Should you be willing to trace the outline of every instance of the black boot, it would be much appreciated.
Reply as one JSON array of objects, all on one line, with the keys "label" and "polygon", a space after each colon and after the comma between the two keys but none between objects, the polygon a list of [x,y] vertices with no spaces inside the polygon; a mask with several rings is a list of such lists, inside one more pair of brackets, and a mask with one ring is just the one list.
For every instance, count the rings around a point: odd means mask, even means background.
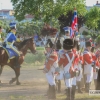
[{"label": "black boot", "polygon": [[86,93],[89,93],[90,85],[90,83],[86,83]]},{"label": "black boot", "polygon": [[53,86],[49,85],[48,94],[47,92],[48,99],[52,99],[52,87]]},{"label": "black boot", "polygon": [[87,90],[87,83],[85,83],[85,93]]},{"label": "black boot", "polygon": [[68,90],[69,89],[65,89],[65,94],[67,97]]},{"label": "black boot", "polygon": [[61,80],[58,80],[58,93],[61,93]]},{"label": "black boot", "polygon": [[97,79],[94,79],[94,82],[95,88],[96,90],[97,83]]},{"label": "black boot", "polygon": [[72,86],[71,95],[71,100],[74,100],[75,98],[75,97],[76,85],[74,85]]},{"label": "black boot", "polygon": [[55,78],[56,87],[56,91],[58,91],[58,82]]},{"label": "black boot", "polygon": [[45,95],[44,93],[44,96],[48,96],[49,92],[50,84],[48,88],[48,89],[46,93]]},{"label": "black boot", "polygon": [[78,81],[77,80],[78,92],[79,93],[83,93],[81,90],[80,86],[81,84],[80,83],[82,82]]},{"label": "black boot", "polygon": [[100,82],[97,81],[96,90],[100,90]]},{"label": "black boot", "polygon": [[71,100],[71,90],[70,86],[67,90],[67,95],[66,93],[67,97],[66,100]]},{"label": "black boot", "polygon": [[52,86],[51,87],[51,99],[56,99],[56,86],[54,85]]},{"label": "black boot", "polygon": [[15,66],[16,68],[20,68],[21,67],[19,63],[19,56],[16,56],[15,59]]}]

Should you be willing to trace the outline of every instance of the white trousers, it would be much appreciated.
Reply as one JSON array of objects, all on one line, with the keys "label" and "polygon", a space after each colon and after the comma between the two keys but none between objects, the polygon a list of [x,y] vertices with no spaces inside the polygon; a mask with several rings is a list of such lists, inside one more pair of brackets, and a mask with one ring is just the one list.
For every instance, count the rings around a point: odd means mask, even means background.
[{"label": "white trousers", "polygon": [[74,78],[66,79],[65,78],[65,83],[66,87],[72,87],[72,85],[76,85],[76,77],[72,77]]},{"label": "white trousers", "polygon": [[86,83],[88,83],[92,82],[93,76],[93,72],[92,72],[88,74],[86,74]]},{"label": "white trousers", "polygon": [[79,70],[80,72],[79,76],[76,77],[77,82],[78,81],[81,81],[82,75],[83,77],[82,72],[82,67],[80,66],[82,66],[79,62],[79,64],[74,66],[74,68]]},{"label": "white trousers", "polygon": [[62,70],[60,70],[59,75],[56,76],[56,79],[59,80],[63,80],[64,78],[64,71]]},{"label": "white trousers", "polygon": [[51,86],[54,85],[56,85],[55,81],[55,77],[53,73],[46,73],[46,77],[48,82]]},{"label": "white trousers", "polygon": [[76,85],[76,77],[73,77],[72,80],[72,85]]},{"label": "white trousers", "polygon": [[97,79],[98,73],[97,72],[93,72],[93,79]]},{"label": "white trousers", "polygon": [[63,80],[65,81],[65,85],[67,88],[72,87],[72,78],[68,79]]},{"label": "white trousers", "polygon": [[77,82],[78,81],[81,81],[82,77],[83,77],[82,70],[81,68],[79,76],[76,77]]}]

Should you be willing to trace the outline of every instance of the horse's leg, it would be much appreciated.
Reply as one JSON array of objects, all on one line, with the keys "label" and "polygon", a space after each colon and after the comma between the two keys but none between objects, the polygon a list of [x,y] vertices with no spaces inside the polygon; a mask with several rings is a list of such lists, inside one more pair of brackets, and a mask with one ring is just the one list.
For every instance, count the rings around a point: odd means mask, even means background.
[{"label": "horse's leg", "polygon": [[16,74],[16,85],[20,85],[21,83],[19,81],[20,69],[21,68],[16,68],[15,72]]},{"label": "horse's leg", "polygon": [[[0,76],[1,76],[3,69],[4,66],[0,65]],[[1,84],[1,79],[0,82]]]},{"label": "horse's leg", "polygon": [[[9,83],[10,84],[11,84],[16,81],[16,77],[15,75],[15,77],[10,80]],[[16,75],[16,72],[15,68],[10,66],[13,70],[14,70],[15,74]]]}]

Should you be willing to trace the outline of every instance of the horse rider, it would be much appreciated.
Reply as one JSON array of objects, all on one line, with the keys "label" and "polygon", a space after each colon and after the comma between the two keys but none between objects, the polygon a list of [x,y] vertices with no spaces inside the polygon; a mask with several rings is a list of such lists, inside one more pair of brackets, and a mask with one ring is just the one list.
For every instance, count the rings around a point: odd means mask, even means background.
[{"label": "horse rider", "polygon": [[57,53],[54,49],[51,54],[50,52],[52,49],[53,45],[54,45],[50,39],[48,39],[45,47],[46,51],[46,56],[47,58],[45,62],[44,70],[43,70],[45,74],[46,72],[46,76],[49,86],[48,95],[48,99],[56,99],[56,89],[55,76],[57,75],[54,75],[58,73],[56,73],[56,69],[58,66],[58,58]]},{"label": "horse rider", "polygon": [[[16,23],[11,23],[9,24],[10,28],[10,31],[6,37],[4,41],[5,44],[6,42],[6,48],[8,48],[14,51],[15,55],[15,63],[16,61],[15,65],[16,69],[18,67],[20,67],[19,62],[19,58],[20,54],[16,47],[13,45],[15,41],[18,41],[16,35]],[[9,57],[9,59],[10,59],[10,58]]]},{"label": "horse rider", "polygon": [[95,66],[95,62],[92,57],[91,50],[92,45],[90,41],[87,41],[86,43],[86,47],[83,53],[84,65],[84,75],[86,75],[85,91],[88,92],[89,92],[91,81],[92,83],[93,75],[93,67]]},{"label": "horse rider", "polygon": [[72,50],[74,45],[73,39],[68,38],[63,41],[63,46],[62,55],[61,55],[59,59],[58,57],[59,60],[58,61],[59,67],[63,67],[64,74],[64,78],[65,84],[67,88],[66,91],[67,89],[67,94],[66,92],[67,96],[67,99],[65,100],[74,100],[75,96],[76,84],[75,86],[76,82],[77,81],[73,81],[73,82],[72,84],[73,77],[77,76],[76,75],[76,72],[73,68],[73,64],[75,57],[75,56]]}]

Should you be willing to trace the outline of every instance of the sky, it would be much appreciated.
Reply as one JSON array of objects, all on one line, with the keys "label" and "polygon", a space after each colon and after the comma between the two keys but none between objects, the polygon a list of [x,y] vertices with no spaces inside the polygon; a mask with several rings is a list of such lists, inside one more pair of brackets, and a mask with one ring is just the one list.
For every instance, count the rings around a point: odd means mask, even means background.
[{"label": "sky", "polygon": [[[13,7],[11,1],[12,0],[0,0],[0,9],[13,9]],[[86,6],[92,6],[96,4],[96,1],[99,1],[100,4],[100,0],[86,0]]]}]

